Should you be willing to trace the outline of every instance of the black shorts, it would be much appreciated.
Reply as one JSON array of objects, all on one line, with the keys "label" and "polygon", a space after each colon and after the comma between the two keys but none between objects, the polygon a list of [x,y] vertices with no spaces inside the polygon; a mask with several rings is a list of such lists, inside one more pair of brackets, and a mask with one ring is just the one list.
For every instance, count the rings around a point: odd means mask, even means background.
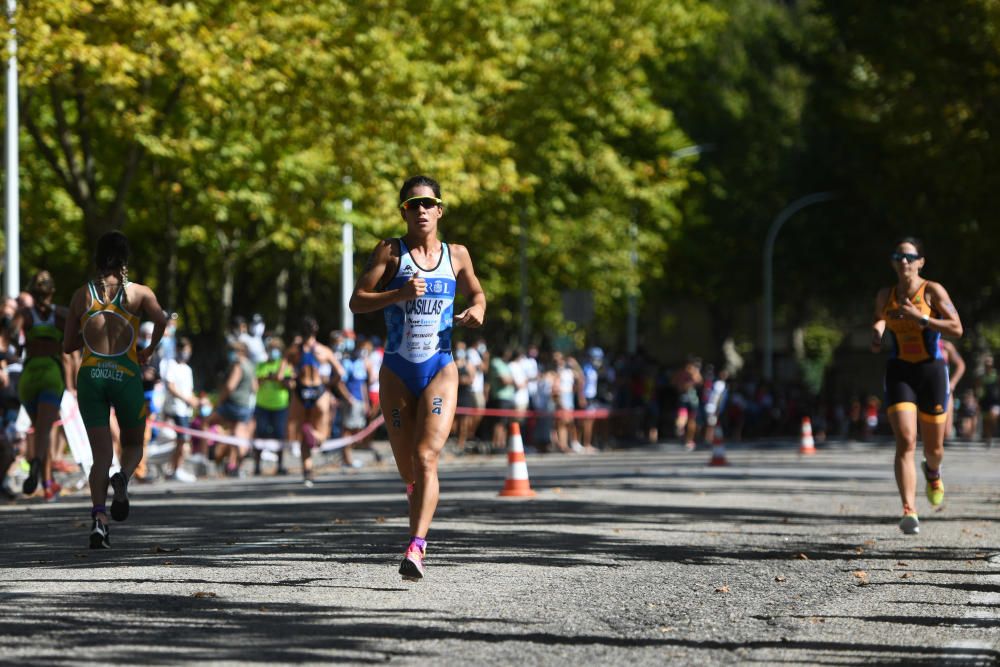
[{"label": "black shorts", "polygon": [[325,385],[311,385],[297,384],[295,388],[296,395],[299,399],[305,409],[311,409],[314,407],[325,392]]},{"label": "black shorts", "polygon": [[939,358],[917,363],[906,362],[898,359],[890,359],[887,363],[885,377],[885,400],[888,412],[916,408],[925,420],[944,423],[950,397],[949,375],[946,363]]}]

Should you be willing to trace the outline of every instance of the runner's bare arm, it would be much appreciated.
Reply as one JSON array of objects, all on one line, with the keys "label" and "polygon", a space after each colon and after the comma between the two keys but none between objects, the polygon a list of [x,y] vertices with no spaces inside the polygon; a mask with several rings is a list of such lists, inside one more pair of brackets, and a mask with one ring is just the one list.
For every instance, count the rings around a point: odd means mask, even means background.
[{"label": "runner's bare arm", "polygon": [[455,316],[454,321],[455,326],[464,326],[472,328],[480,327],[484,323],[486,307],[486,296],[475,273],[470,254],[465,246],[453,244],[450,246],[455,266],[458,289],[466,298],[470,304],[468,308]]},{"label": "runner's bare arm", "polygon": [[876,294],[875,307],[873,317],[871,348],[872,353],[880,353],[882,340],[885,330],[886,324],[883,313],[889,294],[889,289],[882,289]]},{"label": "runner's bare arm", "polygon": [[927,328],[928,328],[953,338],[960,338],[963,334],[964,330],[957,311],[944,287],[938,283],[930,282],[925,293],[930,297],[929,304],[940,317],[928,319]]},{"label": "runner's bare arm", "polygon": [[377,311],[397,302],[411,300],[423,295],[426,289],[425,281],[417,275],[398,289],[394,290],[379,291],[379,284],[392,277],[386,275],[399,260],[394,261],[392,240],[382,240],[374,249],[362,274],[357,282],[349,303],[352,313],[365,313]]},{"label": "runner's bare arm", "polygon": [[942,345],[948,352],[948,358],[949,364],[954,364],[954,369],[949,375],[949,381],[950,387],[952,394],[966,371],[966,363],[954,344],[949,341],[943,340]]},{"label": "runner's bare arm", "polygon": [[83,347],[83,342],[82,333],[80,327],[80,320],[87,307],[87,290],[80,288],[74,294],[71,300],[64,330],[63,351],[68,354],[80,349]]},{"label": "runner's bare arm", "polygon": [[153,322],[154,328],[149,346],[138,352],[139,363],[145,364],[154,353],[166,328],[167,318],[155,295],[151,289],[142,285],[138,286],[141,296],[140,309],[147,319]]}]

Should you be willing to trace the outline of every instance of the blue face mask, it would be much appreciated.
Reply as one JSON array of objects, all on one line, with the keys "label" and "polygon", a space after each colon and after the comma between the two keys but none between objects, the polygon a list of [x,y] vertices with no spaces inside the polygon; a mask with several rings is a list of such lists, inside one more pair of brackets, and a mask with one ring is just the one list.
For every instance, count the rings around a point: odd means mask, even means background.
[{"label": "blue face mask", "polygon": [[282,355],[280,349],[270,349],[270,358],[275,361],[280,360]]},{"label": "blue face mask", "polygon": [[209,405],[202,405],[200,409],[200,413],[203,418],[206,418],[210,416],[212,412],[212,407]]},{"label": "blue face mask", "polygon": [[236,363],[238,360],[238,353],[234,351],[230,351],[228,354],[228,359],[230,363]]},{"label": "blue face mask", "polygon": [[151,341],[150,339],[142,338],[137,339],[137,348],[141,350],[146,348],[150,345]]}]

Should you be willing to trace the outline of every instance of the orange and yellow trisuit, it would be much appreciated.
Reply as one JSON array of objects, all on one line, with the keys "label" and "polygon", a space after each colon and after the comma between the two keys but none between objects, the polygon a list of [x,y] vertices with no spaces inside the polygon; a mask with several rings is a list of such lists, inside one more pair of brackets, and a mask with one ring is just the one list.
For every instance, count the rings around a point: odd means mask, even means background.
[{"label": "orange and yellow trisuit", "polygon": [[[888,413],[906,410],[919,410],[921,420],[944,424],[950,398],[949,372],[940,349],[940,333],[923,326],[921,322],[907,318],[899,319],[891,314],[900,307],[894,286],[882,312],[887,327],[882,345],[888,348],[890,356],[886,366],[885,383],[885,399]],[[924,281],[909,301],[928,317],[938,317],[939,313],[926,303],[925,293],[928,282]]]}]

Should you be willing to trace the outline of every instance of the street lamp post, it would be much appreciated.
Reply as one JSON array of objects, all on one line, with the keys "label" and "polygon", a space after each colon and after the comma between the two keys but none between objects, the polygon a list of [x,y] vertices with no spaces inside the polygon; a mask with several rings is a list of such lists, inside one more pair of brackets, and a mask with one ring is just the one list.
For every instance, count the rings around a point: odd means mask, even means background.
[{"label": "street lamp post", "polygon": [[6,201],[5,234],[6,245],[5,256],[5,290],[7,296],[16,298],[20,291],[19,276],[20,272],[19,251],[19,160],[18,141],[19,129],[18,106],[17,36],[13,21],[16,10],[16,0],[7,0],[7,15],[11,24],[8,42],[8,49],[6,117]]},{"label": "street lamp post", "polygon": [[772,223],[768,231],[763,252],[763,276],[764,298],[763,335],[764,340],[763,349],[763,379],[768,380],[773,379],[773,251],[776,238],[781,228],[787,220],[800,210],[811,205],[831,200],[837,197],[836,193],[830,192],[820,192],[804,196],[788,204],[778,215]]}]

